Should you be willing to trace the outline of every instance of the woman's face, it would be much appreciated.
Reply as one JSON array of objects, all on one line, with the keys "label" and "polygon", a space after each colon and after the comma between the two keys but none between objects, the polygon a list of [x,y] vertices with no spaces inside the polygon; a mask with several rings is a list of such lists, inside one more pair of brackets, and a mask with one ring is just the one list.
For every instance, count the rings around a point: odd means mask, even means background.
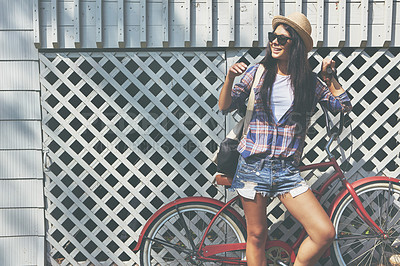
[{"label": "woman's face", "polygon": [[[270,45],[272,54],[272,57],[275,59],[286,61],[289,59],[289,52],[292,44],[292,40],[291,39],[287,39],[286,43],[283,45],[279,44],[278,39],[279,38],[274,38],[274,40],[270,41]],[[273,33],[278,36],[281,35],[288,38],[292,38],[287,30],[286,31],[283,25],[279,25],[275,30]]]}]

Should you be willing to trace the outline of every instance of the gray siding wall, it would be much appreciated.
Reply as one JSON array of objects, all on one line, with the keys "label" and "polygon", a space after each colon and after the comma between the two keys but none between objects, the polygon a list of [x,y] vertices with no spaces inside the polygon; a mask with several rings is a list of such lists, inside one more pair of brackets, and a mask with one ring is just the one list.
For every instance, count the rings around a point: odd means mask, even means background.
[{"label": "gray siding wall", "polygon": [[33,21],[33,0],[1,0],[0,6],[0,137],[0,265],[8,266],[23,265],[44,265],[45,250],[44,241],[45,236],[42,157],[42,144],[39,82],[38,53],[33,44],[34,40]]}]

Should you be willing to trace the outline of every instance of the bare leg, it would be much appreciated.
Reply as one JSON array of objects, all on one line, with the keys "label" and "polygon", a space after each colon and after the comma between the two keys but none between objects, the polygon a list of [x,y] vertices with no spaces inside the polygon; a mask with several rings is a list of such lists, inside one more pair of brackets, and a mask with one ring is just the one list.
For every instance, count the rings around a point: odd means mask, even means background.
[{"label": "bare leg", "polygon": [[251,200],[241,197],[240,196],[245,214],[247,227],[247,239],[246,250],[247,266],[266,266],[265,247],[268,232],[266,216],[266,208],[268,204],[268,198],[262,196],[261,194],[257,193],[255,199]]},{"label": "bare leg", "polygon": [[335,233],[333,226],[327,214],[313,194],[310,189],[308,191],[294,198],[288,193],[280,197],[281,201],[292,215],[303,225],[309,236],[304,240],[299,249],[294,266],[315,265],[334,239]]}]

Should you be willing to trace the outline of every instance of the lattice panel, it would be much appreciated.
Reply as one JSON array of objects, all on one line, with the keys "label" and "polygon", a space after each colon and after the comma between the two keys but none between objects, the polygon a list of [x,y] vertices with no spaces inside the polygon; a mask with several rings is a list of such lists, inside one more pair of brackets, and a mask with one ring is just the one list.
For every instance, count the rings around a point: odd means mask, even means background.
[{"label": "lattice panel", "polygon": [[[311,52],[309,60],[315,72],[319,72],[321,60],[328,56],[334,59],[337,65],[339,80],[350,96],[353,106],[353,111],[345,117],[346,125],[338,143],[333,144],[334,153],[341,163],[342,168],[347,172],[346,176],[352,181],[368,176],[383,175],[399,178],[400,174],[399,162],[400,146],[400,139],[399,135],[400,129],[399,119],[400,115],[400,103],[399,99],[400,87],[400,49],[377,49],[373,48],[361,49],[354,49],[350,48],[336,49],[322,48]],[[321,110],[318,110],[311,119],[303,159],[304,164],[320,162],[328,159],[324,149],[328,139],[326,136],[325,123]],[[269,207],[270,214],[268,218],[271,225],[270,232],[271,238],[291,242],[295,241],[295,237],[299,233],[300,225],[292,219],[278,200],[274,200]],[[237,61],[243,61],[251,64],[260,61],[264,55],[264,51],[256,48],[248,50],[237,50],[227,54],[228,67]],[[330,175],[331,171],[324,173],[316,171],[304,174],[309,184],[316,188]],[[333,184],[332,193],[324,197],[324,206],[328,207],[339,189]],[[325,265],[331,261],[322,260],[321,264]],[[339,115],[332,120],[337,124]]]},{"label": "lattice panel", "polygon": [[223,199],[224,189],[215,187],[212,183],[215,166],[210,159],[225,134],[224,116],[217,111],[218,89],[225,79],[225,52],[156,52],[142,53],[128,52],[124,53],[52,53],[40,55],[41,71],[44,142],[50,161],[45,188],[48,204],[46,215],[49,226],[47,234],[50,263],[66,265],[79,262],[109,265],[113,263],[131,265],[139,260],[132,251],[142,227],[152,214],[165,203],[180,197],[199,195]]},{"label": "lattice panel", "polygon": [[[211,183],[215,168],[211,160],[217,145],[239,117],[236,112],[228,121],[217,110],[217,98],[225,77],[226,69],[236,61],[259,62],[264,54],[260,48],[230,50],[226,52],[166,52],[44,53],[40,54],[43,115],[44,145],[48,149],[49,168],[46,172],[45,191],[48,203],[46,214],[48,224],[49,263],[56,264],[132,265],[138,262],[138,256],[131,251],[145,222],[162,205],[179,197],[199,195],[225,200],[225,191],[220,187],[216,188]],[[399,178],[399,127],[400,49],[354,49],[350,48],[336,49],[321,48],[310,53],[311,66],[317,71],[323,58],[329,56],[336,59],[340,81],[351,97],[354,109],[346,118],[346,126],[335,152],[352,181],[367,176],[383,174]],[[300,229],[299,223],[292,219],[277,200],[269,205],[270,238],[291,242]],[[303,160],[305,164],[327,159],[323,148],[327,141],[322,113],[319,109],[312,118]],[[316,188],[328,174],[315,171],[304,176]],[[325,206],[329,205],[338,188],[333,186],[332,194],[325,197]],[[329,265],[330,261],[322,260],[320,264]]]}]

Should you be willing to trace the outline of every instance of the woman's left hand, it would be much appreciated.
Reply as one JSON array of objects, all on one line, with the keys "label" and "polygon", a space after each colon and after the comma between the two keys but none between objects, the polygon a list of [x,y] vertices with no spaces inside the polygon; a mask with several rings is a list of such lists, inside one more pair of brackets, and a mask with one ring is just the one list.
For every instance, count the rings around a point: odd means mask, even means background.
[{"label": "woman's left hand", "polygon": [[[328,87],[331,85],[332,80],[334,77],[333,73],[336,71],[335,65],[335,61],[329,58],[325,58],[322,62],[320,76],[325,83],[326,83]],[[332,70],[331,71],[330,74],[328,69]]]}]

